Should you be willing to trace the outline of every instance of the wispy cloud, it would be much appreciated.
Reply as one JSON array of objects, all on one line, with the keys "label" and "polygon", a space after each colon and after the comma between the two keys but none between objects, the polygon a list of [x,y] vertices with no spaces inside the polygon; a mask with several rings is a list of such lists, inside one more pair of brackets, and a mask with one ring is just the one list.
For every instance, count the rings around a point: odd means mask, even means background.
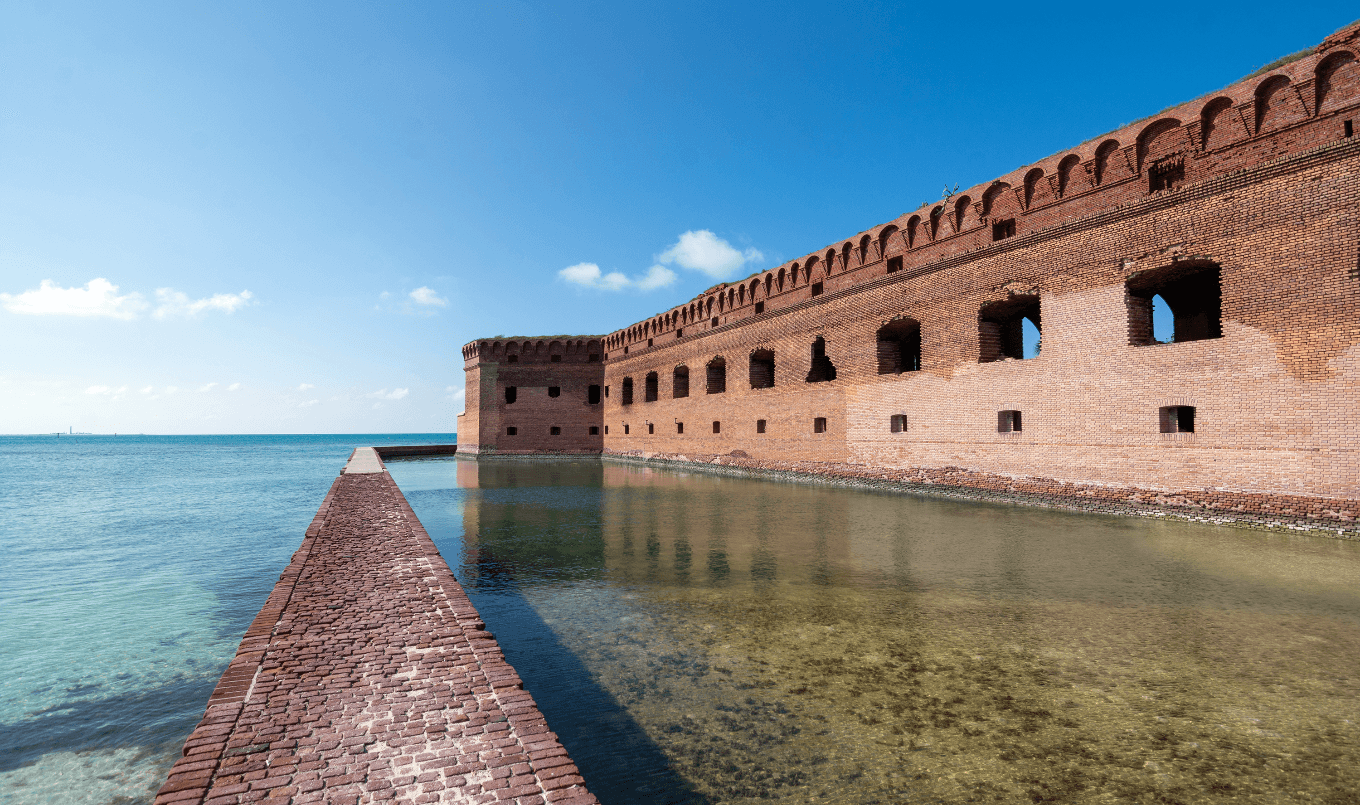
[{"label": "wispy cloud", "polygon": [[[38,288],[16,294],[0,293],[0,305],[11,312],[32,315],[51,315],[111,318],[125,320],[137,319],[150,306],[139,292],[120,294],[118,286],[103,278],[94,278],[81,287],[64,288],[49,280],[43,280]],[[218,294],[200,299],[191,299],[185,294],[169,288],[156,289],[156,306],[152,313],[153,317],[161,320],[174,317],[193,317],[207,311],[220,311],[230,314],[251,302],[253,295],[247,290],[237,294]]]},{"label": "wispy cloud", "polygon": [[101,317],[128,320],[134,319],[148,306],[141,295],[135,292],[119,296],[119,287],[103,278],[95,278],[86,283],[84,287],[62,288],[51,280],[43,280],[38,288],[16,294],[0,293],[0,305],[11,312],[30,315],[57,315],[87,317]]},{"label": "wispy cloud", "polygon": [[237,382],[227,387],[227,391],[231,392],[238,391],[241,387],[241,383]]},{"label": "wispy cloud", "polygon": [[107,396],[114,400],[118,400],[122,399],[122,395],[128,391],[128,386],[125,385],[117,388],[103,385],[95,385],[87,388],[84,392],[88,395],[101,396]]},{"label": "wispy cloud", "polygon": [[559,275],[564,281],[584,287],[610,291],[630,289],[645,291],[668,286],[676,280],[676,273],[661,265],[654,265],[642,276],[630,278],[621,272],[604,273],[596,263],[581,263],[559,270]]},{"label": "wispy cloud", "polygon": [[298,408],[305,408],[317,405],[321,401],[314,399],[299,404]]},{"label": "wispy cloud", "polygon": [[314,384],[306,383],[301,383],[297,388],[298,391],[305,391],[316,387]]},{"label": "wispy cloud", "polygon": [[161,288],[156,290],[158,306],[152,315],[159,320],[173,317],[194,317],[206,311],[220,311],[230,314],[250,303],[254,297],[250,291],[244,290],[238,294],[219,294],[195,300],[191,299],[184,293],[168,288]]},{"label": "wispy cloud", "polygon": [[740,251],[707,229],[682,233],[677,242],[656,258],[658,263],[679,265],[683,268],[700,271],[716,279],[725,279],[748,263],[765,260],[763,254],[758,249],[750,248]]},{"label": "wispy cloud", "polygon": [[202,386],[197,390],[200,392],[207,392],[211,391],[219,385],[219,384],[215,382],[211,382]]},{"label": "wispy cloud", "polygon": [[682,233],[676,242],[654,258],[654,263],[643,275],[631,277],[620,271],[604,272],[596,263],[584,262],[560,270],[558,274],[563,281],[583,287],[607,291],[621,291],[625,290],[648,291],[672,285],[678,277],[672,266],[698,271],[717,279],[726,278],[750,263],[764,260],[764,256],[758,249],[750,248],[740,251],[708,229]]},{"label": "wispy cloud", "polygon": [[390,392],[384,389],[365,395],[369,398],[384,400],[399,400],[405,398],[409,393],[409,388],[395,388]]},{"label": "wispy cloud", "polygon": [[409,298],[419,305],[428,306],[444,307],[448,305],[448,300],[439,296],[436,291],[428,287],[423,286],[410,292]]}]

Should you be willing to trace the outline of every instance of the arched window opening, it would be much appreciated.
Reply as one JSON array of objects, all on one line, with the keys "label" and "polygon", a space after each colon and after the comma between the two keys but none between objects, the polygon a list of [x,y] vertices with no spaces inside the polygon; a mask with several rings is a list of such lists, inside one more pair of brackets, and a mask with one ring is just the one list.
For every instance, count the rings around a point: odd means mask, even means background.
[{"label": "arched window opening", "polygon": [[860,239],[858,257],[860,265],[864,265],[870,261],[869,247],[871,241],[870,236],[866,234]]},{"label": "arched window opening", "polygon": [[647,402],[655,402],[658,398],[658,374],[655,372],[650,372],[645,376],[644,399]]},{"label": "arched window opening", "polygon": [[[1007,359],[1024,359],[1036,357],[1040,349],[1041,318],[1040,301],[1038,295],[1016,295],[1007,300],[986,305],[981,309],[979,319],[979,362],[985,363]],[[1026,320],[1032,328],[1030,342],[1026,343]]]},{"label": "arched window opening", "polygon": [[706,368],[706,393],[711,394],[717,394],[724,393],[726,388],[726,366],[725,359],[719,356],[710,361]]},{"label": "arched window opening", "polygon": [[625,377],[622,382],[621,401],[621,405],[631,405],[633,402],[633,379],[630,377]]},{"label": "arched window opening", "polygon": [[1282,75],[1276,75],[1261,83],[1255,92],[1256,130],[1258,134],[1284,118],[1287,114],[1288,94],[1283,90],[1291,84],[1289,77]]},{"label": "arched window opening", "polygon": [[1347,100],[1360,93],[1360,63],[1353,54],[1347,51],[1338,51],[1333,53],[1317,65],[1315,72],[1315,110],[1318,115],[1333,111],[1345,104]]},{"label": "arched window opening", "polygon": [[877,333],[877,351],[878,371],[880,375],[919,371],[921,367],[921,331],[919,322],[913,319],[904,318],[895,320],[881,327]]},{"label": "arched window opening", "polygon": [[1068,155],[1061,160],[1058,167],[1058,192],[1060,197],[1066,195],[1073,177],[1073,171],[1079,167],[1080,163],[1080,158],[1075,155]]},{"label": "arched window opening", "polygon": [[782,267],[777,274],[776,287],[778,292],[782,292],[784,289],[786,277],[786,270]]},{"label": "arched window opening", "polygon": [[1039,183],[1043,178],[1043,170],[1040,168],[1034,168],[1025,175],[1024,186],[1025,205],[1027,209],[1033,205],[1035,194],[1038,189]]},{"label": "arched window opening", "polygon": [[[1137,346],[1218,338],[1222,336],[1221,311],[1221,268],[1216,263],[1188,262],[1138,273],[1126,281],[1126,296],[1129,312],[1129,344]],[[1159,317],[1157,307],[1164,307]],[[1163,305],[1156,304],[1159,297]]]},{"label": "arched window opening", "polygon": [[1095,182],[1098,186],[1104,181],[1108,172],[1109,172],[1111,155],[1117,150],[1119,146],[1117,142],[1113,140],[1109,140],[1101,144],[1097,150],[1095,158]]},{"label": "arched window opening", "polygon": [[810,383],[831,381],[836,379],[837,373],[836,368],[826,354],[826,345],[824,337],[818,336],[814,341],[811,348],[811,367],[805,381]]},{"label": "arched window opening", "polygon": [[685,398],[689,396],[689,368],[683,364],[674,368],[673,373],[673,382],[672,386],[673,394],[673,398]]},{"label": "arched window opening", "polygon": [[751,388],[756,389],[774,387],[774,373],[775,363],[773,350],[757,350],[752,352],[750,357],[749,376]]}]

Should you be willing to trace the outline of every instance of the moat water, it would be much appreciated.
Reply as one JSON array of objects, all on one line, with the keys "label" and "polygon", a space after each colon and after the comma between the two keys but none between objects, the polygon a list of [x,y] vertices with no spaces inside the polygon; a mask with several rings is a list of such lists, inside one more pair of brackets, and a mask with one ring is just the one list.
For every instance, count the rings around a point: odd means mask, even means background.
[{"label": "moat water", "polygon": [[1323,537],[937,500],[814,485],[748,480],[601,462],[438,459],[390,462],[389,469],[602,803],[896,802],[1251,803],[1360,802],[1360,544]]}]

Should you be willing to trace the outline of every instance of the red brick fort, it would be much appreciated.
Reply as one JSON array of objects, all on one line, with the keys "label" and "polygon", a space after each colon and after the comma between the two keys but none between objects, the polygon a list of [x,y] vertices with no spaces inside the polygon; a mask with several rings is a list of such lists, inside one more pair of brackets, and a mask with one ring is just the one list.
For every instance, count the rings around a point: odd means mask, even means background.
[{"label": "red brick fort", "polygon": [[[1106,488],[1216,500],[1332,499],[1315,509],[1353,521],[1360,492],[1360,141],[1360,22],[1342,30],[1292,61],[901,216],[742,281],[719,284],[686,303],[607,335],[481,339],[464,346],[468,405],[458,421],[460,454],[592,453],[834,465],[921,479],[948,473],[961,484],[1017,483],[1026,488]],[[1153,338],[1152,309],[1158,295],[1173,312],[1174,337],[1166,343]],[[1026,360],[1021,333],[1025,319],[1041,333],[1041,352]]]}]

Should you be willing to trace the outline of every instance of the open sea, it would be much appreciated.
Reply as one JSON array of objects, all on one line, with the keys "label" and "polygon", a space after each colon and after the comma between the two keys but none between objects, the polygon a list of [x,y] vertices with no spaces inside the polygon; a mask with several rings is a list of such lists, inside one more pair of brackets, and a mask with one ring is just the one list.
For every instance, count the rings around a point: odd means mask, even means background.
[{"label": "open sea", "polygon": [[150,803],[248,626],[261,607],[351,450],[363,445],[453,443],[453,433],[276,436],[0,436],[0,720],[0,803]]}]

